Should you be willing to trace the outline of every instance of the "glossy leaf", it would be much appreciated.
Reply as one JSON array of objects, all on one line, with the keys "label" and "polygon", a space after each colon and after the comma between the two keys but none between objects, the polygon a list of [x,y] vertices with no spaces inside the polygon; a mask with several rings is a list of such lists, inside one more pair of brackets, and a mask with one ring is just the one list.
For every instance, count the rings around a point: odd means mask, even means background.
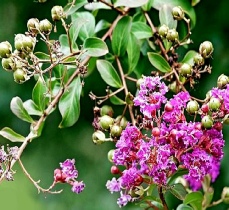
[{"label": "glossy leaf", "polygon": [[133,19],[132,21],[135,22],[141,22],[146,23],[146,20],[144,14],[142,12],[138,12],[134,14]]},{"label": "glossy leaf", "polygon": [[97,60],[96,65],[99,72],[102,78],[108,85],[113,87],[118,88],[122,87],[122,83],[120,78],[118,74],[115,69],[111,63],[105,60]]},{"label": "glossy leaf", "polygon": [[178,210],[193,210],[193,208],[185,204],[181,204],[175,209]]},{"label": "glossy leaf", "polygon": [[25,108],[29,115],[34,115],[41,116],[42,114],[42,112],[39,108],[34,102],[34,101],[30,99],[28,100],[23,103],[23,107]]},{"label": "glossy leaf", "polygon": [[140,57],[140,45],[136,37],[131,33],[130,32],[130,37],[129,37],[130,39],[128,43],[127,49],[128,61],[129,66],[128,73],[129,74],[133,71],[137,64]]},{"label": "glossy leaf", "polygon": [[179,168],[170,178],[171,179],[169,179],[167,184],[171,184],[175,181],[173,180],[177,180],[175,179],[186,174],[188,174],[188,170],[187,169],[183,169]]},{"label": "glossy leaf", "polygon": [[112,48],[115,55],[120,56],[124,55],[125,54],[129,39],[129,36],[126,35],[130,33],[131,25],[131,17],[127,16],[125,16],[119,20],[116,26],[113,31],[112,38]]},{"label": "glossy leaf", "polygon": [[35,52],[34,55],[38,58],[43,61],[50,61],[50,56],[48,54],[41,52]]},{"label": "glossy leaf", "polygon": [[194,210],[200,210],[202,209],[203,195],[201,192],[197,191],[198,192],[192,192],[186,195],[184,202],[184,204],[188,204],[192,206]]},{"label": "glossy leaf", "polygon": [[83,41],[87,38],[92,37],[94,36],[95,26],[95,19],[93,15],[89,12],[78,12],[73,14],[72,15],[72,21],[77,22],[82,22],[84,23],[80,29],[79,34],[79,38]]},{"label": "glossy leaf", "polygon": [[195,11],[191,5],[190,1],[178,0],[153,0],[152,7],[158,10],[159,10],[165,5],[170,6],[168,7],[172,8],[176,6],[181,6],[185,12],[186,13],[187,13],[191,20],[191,27],[193,28],[195,26],[196,22],[196,16]]},{"label": "glossy leaf", "polygon": [[[86,4],[84,8],[91,11],[102,9],[106,9],[110,10],[112,8],[110,7],[105,4],[101,2],[91,2],[90,4]],[[105,0],[107,3],[112,4],[110,0]]]},{"label": "glossy leaf", "polygon": [[193,59],[196,54],[199,54],[195,51],[193,50],[189,50],[191,51],[188,51],[181,62],[182,63],[187,63],[191,65],[192,67],[194,64],[194,60]]},{"label": "glossy leaf", "polygon": [[[61,46],[61,52],[66,55],[70,54],[70,50],[69,45],[68,38],[66,34],[61,34],[63,35],[60,35],[59,39]],[[74,51],[78,51],[78,48],[75,42],[73,42],[72,45],[72,47]]]},{"label": "glossy leaf", "polygon": [[83,45],[83,49],[86,51],[85,54],[92,57],[97,57],[102,56],[108,53],[108,48],[106,44],[103,40],[102,40],[98,38],[95,37],[91,38],[87,38],[84,43]]},{"label": "glossy leaf", "polygon": [[171,29],[174,29],[172,28],[176,29],[177,25],[177,20],[174,20],[173,16],[172,15],[172,9],[169,5],[165,4],[166,5],[163,5],[159,11],[159,17],[160,23],[161,25],[165,24],[166,25]]},{"label": "glossy leaf", "polygon": [[142,5],[143,12],[144,11],[149,11],[150,10],[152,6],[153,0],[148,0],[146,4]]},{"label": "glossy leaf", "polygon": [[[127,103],[115,95],[111,97],[110,96],[110,100],[112,104],[117,105],[124,105]],[[110,95],[112,92],[113,91],[110,91]]]},{"label": "glossy leaf", "polygon": [[10,105],[10,107],[12,111],[16,116],[22,120],[27,122],[32,123],[33,121],[32,117],[31,117],[23,106],[23,104],[22,100],[18,97],[13,97],[15,98],[12,98]]},{"label": "glossy leaf", "polygon": [[21,142],[25,141],[25,137],[17,133],[10,128],[9,127],[5,127],[1,130],[0,131],[0,135],[9,140],[12,142]]},{"label": "glossy leaf", "polygon": [[175,184],[169,188],[168,189],[171,193],[179,199],[182,200],[184,200],[187,194],[187,192],[183,185],[179,183],[177,184]]},{"label": "glossy leaf", "polygon": [[44,110],[46,105],[46,94],[48,93],[48,89],[46,85],[45,81],[43,81],[41,77],[39,77],[36,84],[33,89],[32,94],[32,99],[37,106],[40,110]]},{"label": "glossy leaf", "polygon": [[116,7],[124,6],[128,7],[133,8],[139,7],[147,3],[148,0],[117,0],[114,5]]},{"label": "glossy leaf", "polygon": [[80,8],[84,6],[84,5],[88,3],[88,1],[86,0],[77,0],[75,4],[73,6],[71,3],[67,4],[64,8],[64,12],[65,11],[67,15],[70,15],[74,13]]},{"label": "glossy leaf", "polygon": [[96,25],[95,29],[95,33],[97,33],[102,30],[109,28],[111,25],[109,22],[103,19],[99,21]]},{"label": "glossy leaf", "polygon": [[72,21],[72,25],[70,29],[69,28],[69,33],[72,44],[73,43],[75,42],[79,34],[79,32],[81,28],[86,22],[86,20],[78,21],[77,19],[75,20],[73,15]]},{"label": "glossy leaf", "polygon": [[135,35],[137,39],[144,39],[149,38],[153,36],[153,33],[151,29],[146,23],[142,22],[138,21],[140,22],[134,22],[132,23],[131,32]]},{"label": "glossy leaf", "polygon": [[196,6],[200,1],[201,0],[192,0],[192,4],[191,2],[192,6]]},{"label": "glossy leaf", "polygon": [[61,114],[62,118],[62,120],[58,127],[62,128],[69,127],[75,124],[77,121],[79,117],[80,113],[80,97],[82,89],[82,85],[81,82],[80,77],[75,78],[68,88],[64,93],[61,98],[59,102],[59,110]]},{"label": "glossy leaf", "polygon": [[171,68],[169,64],[162,56],[157,53],[149,52],[148,55],[149,60],[154,67],[160,71],[165,73],[171,71]]}]

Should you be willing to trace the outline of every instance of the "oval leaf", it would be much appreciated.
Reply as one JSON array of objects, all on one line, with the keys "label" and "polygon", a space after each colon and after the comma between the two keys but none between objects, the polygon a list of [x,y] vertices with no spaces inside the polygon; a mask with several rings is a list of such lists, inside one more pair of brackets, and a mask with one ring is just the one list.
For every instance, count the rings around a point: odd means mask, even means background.
[{"label": "oval leaf", "polygon": [[22,100],[18,97],[13,97],[15,98],[12,98],[10,105],[10,107],[12,111],[16,116],[22,120],[27,122],[32,123],[33,121],[32,117],[31,117],[23,106],[23,104]]},{"label": "oval leaf", "polygon": [[0,135],[9,140],[12,142],[21,142],[25,141],[25,137],[24,137],[21,135],[17,133],[10,128],[8,127],[3,128],[0,132]]},{"label": "oval leaf", "polygon": [[68,14],[66,15],[70,15],[74,13],[80,8],[84,6],[84,5],[88,3],[88,1],[86,0],[77,0],[75,4],[73,5],[72,6],[73,0],[71,4],[70,2],[64,7],[64,11]]},{"label": "oval leaf", "polygon": [[182,200],[184,200],[187,194],[187,192],[183,185],[179,183],[177,184],[175,184],[167,189],[175,196],[179,199]]},{"label": "oval leaf", "polygon": [[160,71],[164,73],[171,71],[171,68],[169,64],[162,56],[157,53],[149,52],[148,55],[149,60],[154,67]]},{"label": "oval leaf", "polygon": [[[117,105],[124,105],[127,103],[115,95],[111,97],[110,96],[110,100],[112,104]],[[112,92],[113,91],[108,92],[111,94]]]},{"label": "oval leaf", "polygon": [[114,5],[115,7],[124,6],[128,7],[133,8],[139,7],[147,3],[149,1],[147,0],[117,0]]},{"label": "oval leaf", "polygon": [[193,208],[185,204],[180,204],[177,208],[176,210],[193,210]]},{"label": "oval leaf", "polygon": [[80,77],[75,78],[71,84],[70,84],[68,88],[62,96],[59,102],[59,108],[62,118],[62,120],[59,126],[60,128],[69,127],[76,123],[77,119],[78,120],[80,112],[80,97],[82,89],[82,85],[81,82]]},{"label": "oval leaf", "polygon": [[86,52],[85,54],[92,57],[97,57],[102,56],[108,53],[108,48],[105,42],[102,40],[98,38],[87,38],[84,43],[83,45],[83,49],[87,51]]},{"label": "oval leaf", "polygon": [[163,5],[161,9],[159,11],[159,17],[160,23],[161,25],[165,24],[166,25],[171,29],[174,29],[172,28],[176,29],[177,25],[177,20],[174,20],[173,16],[172,15],[172,8],[169,6],[165,4],[166,5]]},{"label": "oval leaf", "polygon": [[199,54],[195,51],[193,50],[189,50],[191,51],[188,51],[181,62],[182,63],[187,63],[191,65],[192,67],[194,64],[194,60],[193,59],[196,54]]},{"label": "oval leaf", "polygon": [[46,99],[47,101],[46,94],[48,93],[48,89],[46,85],[45,81],[43,81],[41,77],[39,77],[36,84],[33,89],[32,94],[32,99],[37,106],[41,111],[43,111],[46,105]]},{"label": "oval leaf", "polygon": [[34,101],[30,99],[28,100],[23,103],[23,107],[25,108],[29,115],[34,115],[41,116],[42,114],[42,113],[38,107],[34,102]]},{"label": "oval leaf", "polygon": [[35,52],[34,55],[38,58],[43,61],[50,61],[50,56],[49,55],[42,52]]},{"label": "oval leaf", "polygon": [[153,36],[153,33],[151,29],[146,23],[139,21],[138,22],[134,22],[132,23],[131,32],[135,35],[137,39],[144,39],[149,38]]},{"label": "oval leaf", "polygon": [[113,87],[118,88],[122,87],[122,83],[120,78],[115,69],[110,62],[109,62],[105,60],[97,60],[96,65],[99,72],[102,78],[108,85]]},{"label": "oval leaf", "polygon": [[192,206],[195,210],[200,210],[202,209],[202,205],[203,199],[204,198],[202,193],[199,191],[195,192],[192,192],[186,195],[184,202],[184,204],[188,204]]},{"label": "oval leaf", "polygon": [[95,28],[95,33],[97,33],[102,30],[104,30],[110,27],[111,25],[108,21],[101,19],[103,20],[100,20],[97,24]]},{"label": "oval leaf", "polygon": [[125,16],[119,20],[113,31],[112,38],[112,48],[115,55],[120,56],[124,55],[125,54],[129,39],[129,38],[128,34],[130,33],[131,25],[131,17],[127,16]]}]

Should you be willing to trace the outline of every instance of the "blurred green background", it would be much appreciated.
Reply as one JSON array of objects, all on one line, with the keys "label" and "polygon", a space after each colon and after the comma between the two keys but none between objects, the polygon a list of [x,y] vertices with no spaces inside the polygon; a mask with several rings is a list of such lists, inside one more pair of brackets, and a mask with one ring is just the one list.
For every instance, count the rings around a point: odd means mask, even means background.
[{"label": "blurred green background", "polygon": [[[14,182],[3,182],[0,186],[0,203],[1,209],[14,210],[22,210],[26,209],[37,210],[116,210],[120,208],[116,205],[117,194],[111,195],[105,187],[106,180],[111,179],[110,168],[111,164],[107,160],[107,153],[113,145],[108,143],[100,146],[97,146],[92,143],[91,136],[93,129],[91,125],[93,118],[92,106],[94,105],[87,95],[93,86],[93,92],[101,95],[101,79],[95,71],[93,77],[85,78],[84,96],[81,101],[81,114],[80,119],[73,127],[66,129],[57,129],[58,125],[61,120],[59,113],[55,112],[48,119],[42,137],[33,141],[26,149],[22,156],[22,160],[25,166],[31,175],[35,180],[41,180],[40,185],[47,188],[53,181],[53,170],[59,166],[59,162],[63,161],[67,158],[76,158],[76,166],[79,171],[79,180],[83,179],[86,184],[84,192],[77,196],[71,192],[70,186],[64,185],[59,185],[56,189],[64,189],[63,193],[57,195],[45,194],[38,194],[36,189],[30,181],[26,178],[18,165],[13,169],[17,170]],[[216,84],[217,77],[222,73],[229,74],[229,47],[228,34],[229,30],[228,13],[229,4],[228,0],[214,1],[203,0],[195,7],[197,16],[197,24],[193,32],[191,37],[194,42],[189,48],[197,50],[200,43],[206,40],[212,41],[215,49],[213,57],[211,61],[213,68],[212,74],[203,76],[199,84],[193,92],[194,95],[203,98],[207,91]],[[31,0],[1,0],[0,5],[0,41],[7,40],[13,44],[14,35],[18,33],[24,33],[26,30],[26,23],[29,18],[35,17],[41,20],[46,18],[50,19],[50,11],[53,5],[65,5],[68,1],[58,0],[50,0],[42,5]],[[23,85],[19,85],[14,82],[12,74],[0,69],[0,128],[7,126],[11,127],[16,131],[22,134],[26,135],[29,130],[28,124],[24,123],[16,118],[11,112],[9,106],[12,97],[19,96],[24,100],[30,99],[34,81],[27,82]],[[214,185],[216,193],[214,200],[219,199],[221,191],[224,186],[229,186],[229,172],[228,168],[229,152],[229,134],[227,125],[224,129],[226,144],[224,149],[225,153],[221,168],[221,173]],[[176,200],[168,196],[166,200],[170,203],[171,207],[175,205]],[[228,209],[229,206],[221,205],[214,209]],[[128,205],[125,209],[140,209],[133,205]],[[9,143],[0,137],[0,144],[4,144]],[[53,35],[53,38],[58,35]]]}]

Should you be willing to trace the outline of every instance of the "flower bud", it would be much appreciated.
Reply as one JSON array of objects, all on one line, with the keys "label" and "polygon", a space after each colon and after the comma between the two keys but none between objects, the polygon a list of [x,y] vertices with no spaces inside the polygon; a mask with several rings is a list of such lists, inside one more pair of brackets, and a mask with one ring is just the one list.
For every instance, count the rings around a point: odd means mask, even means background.
[{"label": "flower bud", "polygon": [[25,59],[28,55],[24,52],[16,49],[15,51],[14,49],[14,54],[18,56],[23,59]]},{"label": "flower bud", "polygon": [[2,61],[2,66],[5,70],[10,71],[14,70],[16,66],[16,65],[12,57],[8,57],[10,58],[3,58]]},{"label": "flower bud", "polygon": [[24,51],[29,52],[33,51],[34,47],[35,47],[36,39],[30,36],[26,36],[23,34],[17,34],[15,37],[14,42],[15,48],[19,51]]},{"label": "flower bud", "polygon": [[12,52],[12,48],[11,44],[7,41],[3,41],[5,42],[1,42],[0,45],[0,57],[2,58],[6,58],[10,57],[10,56]]},{"label": "flower bud", "polygon": [[100,111],[100,115],[102,116],[107,115],[111,117],[113,116],[114,112],[112,107],[107,105],[105,105],[101,107]]},{"label": "flower bud", "polygon": [[184,17],[184,10],[179,6],[177,6],[173,8],[172,11],[173,18],[176,20],[182,20]]},{"label": "flower bud", "polygon": [[209,102],[209,107],[211,111],[216,111],[220,108],[221,104],[220,100],[217,98],[212,97]]},{"label": "flower bud", "polygon": [[110,128],[114,123],[114,122],[113,118],[109,117],[111,116],[105,115],[101,117],[99,121],[100,127],[104,130],[109,130]]},{"label": "flower bud", "polygon": [[40,31],[38,31],[39,25],[39,20],[36,18],[32,18],[27,21],[27,25],[28,31],[33,33],[36,34]]},{"label": "flower bud", "polygon": [[212,128],[213,124],[213,119],[208,115],[207,115],[203,117],[201,121],[202,128],[203,127],[205,128],[208,129]]},{"label": "flower bud", "polygon": [[58,21],[62,19],[60,18],[64,18],[67,16],[65,14],[62,6],[54,6],[51,10],[51,14],[53,21]]},{"label": "flower bud", "polygon": [[16,82],[20,84],[21,84],[26,81],[27,77],[26,72],[25,71],[21,69],[16,69],[18,70],[15,70],[13,74],[14,80]]},{"label": "flower bud", "polygon": [[98,130],[94,132],[92,136],[93,143],[97,144],[101,144],[104,143],[106,138],[105,139],[105,135],[102,131]]},{"label": "flower bud", "polygon": [[116,138],[121,136],[122,130],[121,126],[115,125],[113,125],[110,130],[111,135],[112,137],[116,137]]},{"label": "flower bud", "polygon": [[192,69],[191,65],[187,64],[188,63],[183,63],[180,68],[180,72],[182,76],[187,77],[192,75]]},{"label": "flower bud", "polygon": [[132,106],[133,105],[133,101],[134,97],[129,91],[125,98],[125,101],[127,105],[131,105]]},{"label": "flower bud", "polygon": [[137,89],[140,89],[140,87],[144,80],[145,79],[141,78],[137,80],[136,85]]},{"label": "flower bud", "polygon": [[[126,118],[125,117],[124,115],[123,117],[120,115],[116,117],[115,122],[120,125],[123,130],[126,128],[128,122]],[[121,118],[121,122],[120,120]]]},{"label": "flower bud", "polygon": [[163,25],[159,27],[158,32],[161,37],[165,38],[169,30],[169,27],[167,25],[163,24]]},{"label": "flower bud", "polygon": [[186,109],[188,113],[192,115],[192,114],[196,114],[199,109],[199,104],[196,102],[198,101],[192,100],[187,103],[187,108]]},{"label": "flower bud", "polygon": [[209,41],[205,41],[200,45],[199,49],[199,53],[204,57],[202,58],[209,58],[213,52],[214,49],[212,43]]},{"label": "flower bud", "polygon": [[45,20],[40,21],[39,26],[39,31],[40,29],[41,33],[45,33],[43,34],[48,35],[51,33],[52,29],[52,25],[47,19],[43,19]]},{"label": "flower bud", "polygon": [[166,37],[167,40],[173,42],[177,42],[179,37],[178,32],[174,29],[169,29],[167,34]]},{"label": "flower bud", "polygon": [[109,151],[107,155],[109,161],[113,163],[113,159],[114,153],[115,150],[113,149]]},{"label": "flower bud", "polygon": [[229,83],[229,79],[228,76],[227,76],[223,74],[222,74],[218,77],[217,84],[218,89],[219,88],[223,88]]},{"label": "flower bud", "polygon": [[207,113],[208,113],[209,109],[209,105],[207,104],[203,104],[201,108],[202,112]]},{"label": "flower bud", "polygon": [[152,135],[155,137],[159,137],[160,135],[160,131],[161,133],[160,128],[156,127],[155,126],[152,130]]},{"label": "flower bud", "polygon": [[229,187],[224,187],[221,195],[221,199],[222,199],[224,203],[229,204]]},{"label": "flower bud", "polygon": [[201,66],[204,65],[205,61],[205,60],[201,54],[198,53],[194,56],[193,61],[194,59],[194,64],[199,65],[197,66]]},{"label": "flower bud", "polygon": [[111,168],[111,173],[114,174],[120,174],[121,172],[117,166],[113,165]]}]

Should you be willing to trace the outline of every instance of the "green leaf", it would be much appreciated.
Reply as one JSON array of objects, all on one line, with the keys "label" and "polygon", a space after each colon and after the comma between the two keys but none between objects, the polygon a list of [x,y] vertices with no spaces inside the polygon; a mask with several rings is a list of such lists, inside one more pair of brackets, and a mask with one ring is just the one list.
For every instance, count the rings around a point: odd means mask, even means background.
[{"label": "green leaf", "polygon": [[43,61],[50,61],[50,56],[49,55],[42,52],[35,52],[34,54],[35,56]]},{"label": "green leaf", "polygon": [[75,42],[79,34],[79,32],[81,28],[86,22],[86,20],[82,21],[75,20],[73,15],[72,21],[72,25],[70,29],[69,28],[69,33],[72,44],[73,43]]},{"label": "green leaf", "polygon": [[72,21],[77,22],[82,22],[84,23],[80,29],[79,33],[79,37],[83,42],[86,38],[93,37],[95,33],[95,19],[93,15],[89,12],[78,12],[73,14],[72,15]]},{"label": "green leaf", "polygon": [[147,3],[148,0],[117,0],[114,5],[116,7],[124,6],[128,7],[133,8],[139,7]]},{"label": "green leaf", "polygon": [[136,12],[133,17],[133,20],[131,21],[136,22],[142,22],[146,23],[146,20],[144,14],[141,12]]},{"label": "green leaf", "polygon": [[115,55],[120,56],[124,55],[128,44],[129,38],[128,34],[130,33],[131,25],[131,17],[127,16],[125,16],[119,20],[115,27],[113,31],[112,38],[112,48]]},{"label": "green leaf", "polygon": [[129,66],[128,73],[129,74],[134,70],[137,65],[138,61],[140,57],[140,45],[137,39],[133,34],[134,33],[130,33],[130,37],[129,37],[130,39],[128,43],[127,50],[128,58],[128,62]]},{"label": "green leaf", "polygon": [[193,50],[189,50],[191,51],[188,51],[181,62],[182,63],[187,63],[191,65],[192,67],[194,64],[194,60],[193,59],[196,54],[199,54],[195,51]]},{"label": "green leaf", "polygon": [[192,0],[191,4],[193,5],[191,6],[196,6],[200,1],[201,0]]},{"label": "green leaf", "polygon": [[96,25],[95,29],[95,33],[97,33],[102,30],[108,29],[111,25],[109,22],[103,19],[99,21]]},{"label": "green leaf", "polygon": [[193,208],[185,204],[180,204],[177,208],[176,210],[193,210]]},{"label": "green leaf", "polygon": [[169,187],[168,190],[175,196],[179,199],[182,200],[184,200],[187,194],[187,192],[183,185],[180,183],[176,184],[175,184]]},{"label": "green leaf", "polygon": [[[115,95],[111,97],[110,96],[110,100],[112,104],[117,105],[124,105],[127,103]],[[112,93],[111,89],[109,93],[111,94]]]},{"label": "green leaf", "polygon": [[[105,4],[101,2],[92,2],[92,3],[85,5],[85,6],[84,8],[88,10],[94,11],[97,10],[106,9],[110,10],[112,8],[110,7]],[[105,0],[108,4],[112,4],[113,3],[109,0]]]},{"label": "green leaf", "polygon": [[176,29],[177,25],[177,20],[174,20],[173,16],[172,15],[172,8],[166,4],[164,5],[163,5],[159,11],[159,17],[160,23],[161,25],[165,24],[166,25],[171,29],[174,29],[172,28]]},{"label": "green leaf", "polygon": [[12,142],[23,142],[25,141],[25,137],[17,133],[10,128],[9,127],[5,127],[1,130],[0,131],[0,135],[9,140]]},{"label": "green leaf", "polygon": [[196,191],[198,192],[192,192],[186,195],[184,202],[184,204],[188,204],[192,206],[194,210],[200,210],[202,209],[203,195],[200,191]]},{"label": "green leaf", "polygon": [[32,99],[34,102],[42,112],[45,108],[47,100],[46,95],[48,93],[48,89],[46,85],[45,81],[43,81],[41,77],[39,77],[36,84],[33,89],[32,94]]},{"label": "green leaf", "polygon": [[84,43],[83,45],[83,49],[86,51],[85,54],[92,57],[97,57],[102,56],[108,53],[108,48],[106,44],[103,40],[93,37],[95,38],[87,38]]},{"label": "green leaf", "polygon": [[82,85],[81,82],[80,77],[75,78],[73,81],[69,86],[60,99],[59,104],[59,110],[61,114],[62,118],[62,120],[60,124],[59,125],[60,128],[69,127],[75,124],[79,117],[80,113],[80,97],[82,89]]},{"label": "green leaf", "polygon": [[23,107],[25,108],[29,115],[34,115],[41,116],[42,114],[42,112],[34,102],[34,101],[30,99],[28,100],[23,103]]},{"label": "green leaf", "polygon": [[188,174],[188,170],[187,169],[183,169],[179,168],[170,178],[167,183],[168,184],[172,184],[175,179],[186,174]]},{"label": "green leaf", "polygon": [[152,6],[153,0],[148,0],[146,4],[142,5],[143,12],[144,11],[149,11],[150,10]]},{"label": "green leaf", "polygon": [[162,5],[166,5],[170,7],[171,8],[172,8],[176,6],[181,6],[185,12],[186,13],[187,13],[191,20],[191,27],[193,28],[195,26],[196,22],[196,16],[195,11],[191,5],[190,1],[180,0],[153,0],[153,2],[152,7],[158,10],[159,10],[164,6]]},{"label": "green leaf", "polygon": [[149,60],[154,67],[160,71],[164,73],[171,71],[171,68],[169,64],[162,56],[157,53],[149,52],[148,55]]},{"label": "green leaf", "polygon": [[115,69],[111,63],[105,60],[97,60],[96,65],[99,72],[102,78],[108,85],[116,88],[120,88],[122,87],[122,83],[120,78]]},{"label": "green leaf", "polygon": [[[61,51],[64,55],[68,55],[70,54],[70,50],[69,45],[68,38],[66,34],[61,34],[63,35],[60,35],[59,39],[61,46]],[[72,47],[74,51],[78,51],[78,48],[75,42],[73,44],[72,42]]]},{"label": "green leaf", "polygon": [[70,3],[67,4],[64,8],[65,13],[67,13],[67,15],[70,15],[74,13],[80,8],[84,6],[84,5],[88,3],[88,1],[86,0],[77,0],[75,4],[73,5]]},{"label": "green leaf", "polygon": [[153,33],[151,29],[146,23],[142,22],[138,21],[140,22],[134,22],[132,23],[131,32],[135,35],[137,39],[144,39],[149,38],[153,36]]},{"label": "green leaf", "polygon": [[15,98],[12,98],[10,105],[10,107],[12,111],[16,116],[22,120],[27,122],[32,123],[33,121],[32,117],[31,117],[23,106],[23,104],[22,100],[18,97],[13,97]]}]

